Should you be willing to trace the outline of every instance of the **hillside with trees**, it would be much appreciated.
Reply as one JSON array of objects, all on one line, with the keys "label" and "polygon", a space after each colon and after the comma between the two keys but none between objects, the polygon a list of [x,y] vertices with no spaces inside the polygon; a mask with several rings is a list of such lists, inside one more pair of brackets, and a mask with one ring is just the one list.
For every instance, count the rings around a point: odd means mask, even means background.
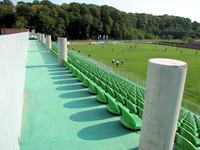
[{"label": "hillside with trees", "polygon": [[98,35],[109,35],[110,39],[174,39],[182,39],[193,36],[200,38],[200,23],[196,22],[192,22],[190,19],[181,17],[165,15],[161,16],[156,16],[148,14],[128,13],[120,11],[115,8],[106,5],[100,6],[89,4],[84,4],[74,3],[57,5],[47,0],[43,0],[41,1],[35,0],[31,3],[28,2],[26,3],[22,1],[18,2],[15,7],[10,0],[4,0],[0,2],[0,27],[3,28],[15,27],[20,28],[36,29],[36,31],[52,35],[54,39],[58,36],[66,36],[71,39],[84,39],[91,38],[96,39]]}]

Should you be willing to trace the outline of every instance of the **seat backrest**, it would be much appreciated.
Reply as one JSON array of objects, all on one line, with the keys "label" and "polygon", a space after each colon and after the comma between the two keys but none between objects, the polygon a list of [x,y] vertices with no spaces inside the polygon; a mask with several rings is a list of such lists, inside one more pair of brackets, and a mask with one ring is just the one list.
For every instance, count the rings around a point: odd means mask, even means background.
[{"label": "seat backrest", "polygon": [[106,87],[108,91],[108,92],[112,97],[116,97],[114,92],[112,88],[110,88],[107,84]]},{"label": "seat backrest", "polygon": [[134,97],[134,96],[130,94],[129,96],[129,100],[134,104],[137,104],[136,97]]},{"label": "seat backrest", "polygon": [[142,119],[143,111],[143,109],[138,106],[137,107],[138,116]]},{"label": "seat backrest", "polygon": [[181,135],[193,144],[196,145],[196,143],[195,136],[194,136],[189,132],[183,128],[182,127],[178,127],[178,133]]},{"label": "seat backrest", "polygon": [[99,79],[100,87],[105,91],[107,91],[107,88],[104,82],[100,80]]},{"label": "seat backrest", "polygon": [[184,123],[182,123],[181,126],[182,127],[189,132],[194,135],[196,134],[196,131],[190,126]]},{"label": "seat backrest", "polygon": [[120,102],[121,104],[125,105],[125,102],[123,96],[116,91],[114,91],[116,97],[116,101]]},{"label": "seat backrest", "polygon": [[175,140],[176,146],[177,144],[176,149],[179,150],[198,150],[192,143],[178,133],[176,133]]},{"label": "seat backrest", "polygon": [[138,106],[143,109],[144,109],[144,103],[140,100],[138,98],[137,102]]},{"label": "seat backrest", "polygon": [[132,113],[137,114],[137,110],[136,105],[131,102],[128,100],[126,102],[126,106],[129,110],[131,114]]}]

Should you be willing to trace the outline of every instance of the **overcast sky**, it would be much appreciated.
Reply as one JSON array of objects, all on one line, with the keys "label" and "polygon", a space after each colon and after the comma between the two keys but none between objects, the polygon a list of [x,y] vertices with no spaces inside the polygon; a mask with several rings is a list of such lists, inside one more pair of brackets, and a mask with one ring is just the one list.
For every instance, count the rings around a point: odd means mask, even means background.
[{"label": "overcast sky", "polygon": [[[162,15],[166,14],[170,15],[186,17],[191,19],[192,21],[196,21],[200,22],[200,0],[49,0],[52,2],[58,4],[76,2],[89,4],[90,3],[100,5],[107,5],[112,6],[120,10],[127,12],[131,12],[136,13],[134,12],[141,13],[146,13],[156,15]],[[21,0],[12,0],[15,4]],[[23,0],[26,1],[32,2],[34,0]]]}]

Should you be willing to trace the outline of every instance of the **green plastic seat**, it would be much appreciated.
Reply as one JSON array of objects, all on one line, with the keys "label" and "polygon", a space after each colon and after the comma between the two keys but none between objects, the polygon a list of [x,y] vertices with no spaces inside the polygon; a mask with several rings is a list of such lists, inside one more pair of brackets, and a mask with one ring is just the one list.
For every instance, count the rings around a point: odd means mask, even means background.
[{"label": "green plastic seat", "polygon": [[113,85],[114,92],[115,91],[119,93],[120,92],[119,88],[115,85]]},{"label": "green plastic seat", "polygon": [[68,61],[64,61],[64,67],[67,69],[69,69],[69,62]]},{"label": "green plastic seat", "polygon": [[89,81],[88,76],[87,78],[84,74],[83,76],[82,85],[85,87],[89,87]]},{"label": "green plastic seat", "polygon": [[128,98],[127,92],[121,89],[121,93],[123,97]]},{"label": "green plastic seat", "polygon": [[197,137],[199,136],[198,132],[197,132],[190,126],[184,123],[182,123],[181,126],[182,127],[193,135]]},{"label": "green plastic seat", "polygon": [[129,109],[130,113],[137,114],[137,106],[128,100],[126,102],[126,107]]},{"label": "green plastic seat", "polygon": [[143,108],[142,110],[139,106],[135,106],[137,107],[138,116],[142,119],[143,112]]},{"label": "green plastic seat", "polygon": [[137,96],[136,91],[130,90],[129,94],[133,96],[134,97],[136,97]]},{"label": "green plastic seat", "polygon": [[100,86],[100,83],[98,78],[96,77],[94,77],[95,82],[94,80],[94,82],[99,86]]},{"label": "green plastic seat", "polygon": [[183,122],[184,122],[189,125],[196,131],[197,131],[196,121],[195,120],[194,115],[190,112],[189,112]]},{"label": "green plastic seat", "polygon": [[107,80],[104,78],[102,78],[102,81],[106,84],[107,84]]},{"label": "green plastic seat", "polygon": [[72,64],[69,64],[69,68],[72,73],[74,69]]},{"label": "green plastic seat", "polygon": [[178,133],[181,135],[193,144],[194,146],[199,147],[200,145],[200,139],[191,134],[190,132],[185,129],[181,127],[178,128]]},{"label": "green plastic seat", "polygon": [[97,90],[96,86],[97,86],[92,80],[88,80],[89,82],[89,86],[88,91],[93,94],[97,94]]},{"label": "green plastic seat", "polygon": [[129,102],[130,100],[133,104],[137,104],[136,96],[135,98],[134,96],[130,94],[129,97]]},{"label": "green plastic seat", "polygon": [[91,74],[87,71],[85,71],[85,74],[90,80],[89,76]]},{"label": "green plastic seat", "polygon": [[185,119],[187,115],[187,111],[185,109],[181,109],[179,115],[179,119],[181,122]]},{"label": "green plastic seat", "polygon": [[141,125],[142,121],[141,120],[137,115],[130,113],[128,109],[124,106],[121,104],[119,104],[120,109],[121,113],[121,116],[120,121],[122,124],[123,125],[128,128],[131,129],[135,130],[139,130],[141,129]]},{"label": "green plastic seat", "polygon": [[100,84],[100,87],[106,92],[107,92],[107,88],[104,82],[100,81],[99,80]]},{"label": "green plastic seat", "polygon": [[141,92],[140,87],[137,87],[136,90],[137,99],[141,99],[139,100],[144,101],[144,96]]},{"label": "green plastic seat", "polygon": [[106,100],[105,92],[101,87],[97,86],[96,90],[97,88],[97,96],[96,97],[99,102],[103,103],[107,103],[107,98]]},{"label": "green plastic seat", "polygon": [[200,117],[199,119],[196,115],[194,116],[198,130],[200,130]]},{"label": "green plastic seat", "polygon": [[178,133],[176,133],[175,140],[176,146],[176,150],[198,150],[200,149],[196,147],[189,141]]},{"label": "green plastic seat", "polygon": [[113,88],[112,82],[111,82],[107,80],[107,84],[110,88],[114,89]]},{"label": "green plastic seat", "polygon": [[120,113],[120,109],[119,109],[117,101],[116,102],[115,98],[112,97],[109,93],[105,93],[106,98],[107,102],[107,110],[111,113],[117,115],[121,114]]},{"label": "green plastic seat", "polygon": [[88,78],[91,80],[93,80],[94,76],[89,72],[88,73]]},{"label": "green plastic seat", "polygon": [[122,95],[115,91],[114,90],[116,97],[116,101],[120,102],[121,104],[125,105],[125,101]]},{"label": "green plastic seat", "polygon": [[78,75],[78,71],[73,65],[72,75],[75,77],[79,76]]},{"label": "green plastic seat", "polygon": [[144,109],[144,103],[138,99],[137,102],[139,107],[143,109]]},{"label": "green plastic seat", "polygon": [[107,91],[111,96],[115,98],[115,94],[112,88],[106,85]]},{"label": "green plastic seat", "polygon": [[83,81],[83,74],[79,71],[78,70],[78,74],[77,78],[79,81]]}]

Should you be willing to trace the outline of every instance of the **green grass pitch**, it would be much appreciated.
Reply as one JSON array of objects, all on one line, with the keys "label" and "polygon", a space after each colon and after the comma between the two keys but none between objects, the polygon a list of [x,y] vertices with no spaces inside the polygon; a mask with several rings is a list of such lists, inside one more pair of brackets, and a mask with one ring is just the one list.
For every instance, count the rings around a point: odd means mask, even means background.
[{"label": "green grass pitch", "polygon": [[[195,103],[199,105],[200,103],[200,51],[197,53],[195,50],[183,48],[179,48],[167,46],[158,45],[150,44],[145,44],[125,43],[107,44],[93,45],[89,45],[90,44],[86,43],[82,44],[74,44],[69,47],[74,49],[87,56],[90,54],[92,59],[93,58],[111,67],[116,71],[119,70],[130,77],[131,75],[134,79],[135,76],[140,79],[144,81],[146,80],[147,68],[149,58],[170,58],[184,61],[188,63],[188,70],[184,94],[184,98]],[[117,66],[112,64],[112,59],[120,59],[118,60],[124,59],[124,63]]]}]

